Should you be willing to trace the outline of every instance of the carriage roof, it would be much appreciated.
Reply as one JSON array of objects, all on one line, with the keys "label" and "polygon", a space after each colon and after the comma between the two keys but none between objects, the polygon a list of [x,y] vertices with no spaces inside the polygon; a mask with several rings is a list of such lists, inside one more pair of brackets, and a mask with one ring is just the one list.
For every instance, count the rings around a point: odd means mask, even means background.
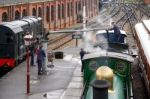
[{"label": "carriage roof", "polygon": [[150,20],[144,20],[143,23],[137,23],[135,26],[136,33],[140,42],[145,55],[150,65],[150,34],[148,30],[149,29],[150,31]]},{"label": "carriage roof", "polygon": [[27,17],[23,17],[23,19],[28,19],[36,21],[42,20],[42,18],[41,17],[31,16],[25,16]]},{"label": "carriage roof", "polygon": [[0,26],[9,28],[11,30],[15,33],[18,33],[23,31],[23,30],[20,25],[26,24],[23,22],[18,21],[14,21],[12,22],[4,22],[1,24],[0,25]]},{"label": "carriage roof", "polygon": [[28,19],[24,18],[21,20],[30,24],[33,24],[34,23],[33,20]]},{"label": "carriage roof", "polygon": [[15,33],[18,33],[23,31],[22,26],[28,25],[29,23],[32,24],[35,22],[36,22],[42,19],[43,18],[31,16],[27,16],[27,17],[22,18],[24,19],[18,20],[17,20],[9,22],[2,22],[0,25],[1,26],[7,27]]}]

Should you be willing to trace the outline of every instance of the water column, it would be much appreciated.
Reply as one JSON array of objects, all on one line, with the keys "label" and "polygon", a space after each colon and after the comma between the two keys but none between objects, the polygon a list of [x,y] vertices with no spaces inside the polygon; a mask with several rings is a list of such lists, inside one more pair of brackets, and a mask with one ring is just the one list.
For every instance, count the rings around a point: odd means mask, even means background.
[{"label": "water column", "polygon": [[48,56],[47,49],[48,41],[47,40],[43,40],[42,42],[43,48],[44,51],[46,56],[44,61],[43,64],[43,68],[45,72],[49,71],[50,69],[48,66]]},{"label": "water column", "polygon": [[[83,29],[85,30],[86,28],[86,9],[84,5],[83,7]],[[87,37],[86,36],[86,33],[84,30],[83,34],[83,38]]]},{"label": "water column", "polygon": [[85,50],[90,52],[93,48],[92,44],[91,46],[92,38],[92,32],[88,31],[87,30],[86,26],[87,22],[86,12],[86,8],[87,7],[83,6],[83,30],[84,30],[83,34],[83,38],[84,48]]}]

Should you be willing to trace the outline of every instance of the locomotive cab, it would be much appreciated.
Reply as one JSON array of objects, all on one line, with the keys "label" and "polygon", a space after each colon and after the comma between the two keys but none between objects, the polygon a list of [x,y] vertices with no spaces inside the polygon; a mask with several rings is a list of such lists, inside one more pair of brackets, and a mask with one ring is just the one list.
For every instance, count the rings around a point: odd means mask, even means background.
[{"label": "locomotive cab", "polygon": [[18,43],[16,39],[18,35],[19,32],[19,34],[23,33],[23,32],[22,28],[21,28],[17,26],[10,26],[9,23],[4,24],[6,25],[0,25],[1,34],[0,39],[0,52],[1,50],[0,57],[0,67],[4,66],[2,65],[13,67],[15,64],[15,57],[17,57],[17,53],[16,49],[17,51],[17,46],[16,44]]},{"label": "locomotive cab", "polygon": [[110,30],[109,31],[107,30],[101,30],[97,32],[95,36],[96,40],[94,45],[94,49],[95,48],[99,47],[101,50],[105,50],[113,52],[117,52],[129,54],[128,44],[126,42],[126,32],[122,30],[120,30],[121,32],[121,34],[120,34],[118,39],[116,43],[116,40],[114,31]]},{"label": "locomotive cab", "polygon": [[101,30],[96,33],[96,38],[97,42],[110,43],[126,43],[126,32],[124,30],[120,30],[121,35],[120,33],[118,38],[117,39],[115,35],[116,35],[113,30]]}]

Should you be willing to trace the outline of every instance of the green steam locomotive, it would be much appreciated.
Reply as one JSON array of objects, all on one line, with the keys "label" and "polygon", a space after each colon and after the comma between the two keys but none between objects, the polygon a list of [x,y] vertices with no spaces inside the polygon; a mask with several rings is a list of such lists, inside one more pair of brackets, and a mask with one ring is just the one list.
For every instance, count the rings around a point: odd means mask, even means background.
[{"label": "green steam locomotive", "polygon": [[132,99],[133,97],[132,85],[131,70],[132,63],[134,60],[132,56],[130,55],[129,54],[128,46],[126,43],[126,35],[125,31],[121,30],[121,35],[120,33],[117,39],[115,35],[114,31],[102,30],[96,33],[96,44],[94,45],[95,51],[85,55],[82,64],[84,69],[83,73],[84,85],[84,90],[81,99]]}]

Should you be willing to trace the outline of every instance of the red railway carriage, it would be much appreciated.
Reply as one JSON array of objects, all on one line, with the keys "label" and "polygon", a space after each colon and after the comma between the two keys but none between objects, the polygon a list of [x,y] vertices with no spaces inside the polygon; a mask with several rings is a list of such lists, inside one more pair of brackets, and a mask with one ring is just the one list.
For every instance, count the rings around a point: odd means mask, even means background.
[{"label": "red railway carriage", "polygon": [[136,39],[139,52],[140,67],[141,67],[142,72],[147,88],[147,89],[149,93],[149,97],[150,95],[150,20],[144,20],[140,23],[137,23],[135,26],[136,33],[135,35]]},{"label": "red railway carriage", "polygon": [[[34,38],[39,38],[39,39],[43,37],[43,30],[42,19],[39,17],[29,16],[19,20],[17,20],[9,22],[2,22],[0,25],[0,68],[4,68],[2,67],[8,68],[12,68],[24,59],[25,59],[26,52],[26,48],[24,40],[24,36],[28,33],[32,34]],[[33,44],[28,47],[31,47],[35,45],[35,41]]]}]

